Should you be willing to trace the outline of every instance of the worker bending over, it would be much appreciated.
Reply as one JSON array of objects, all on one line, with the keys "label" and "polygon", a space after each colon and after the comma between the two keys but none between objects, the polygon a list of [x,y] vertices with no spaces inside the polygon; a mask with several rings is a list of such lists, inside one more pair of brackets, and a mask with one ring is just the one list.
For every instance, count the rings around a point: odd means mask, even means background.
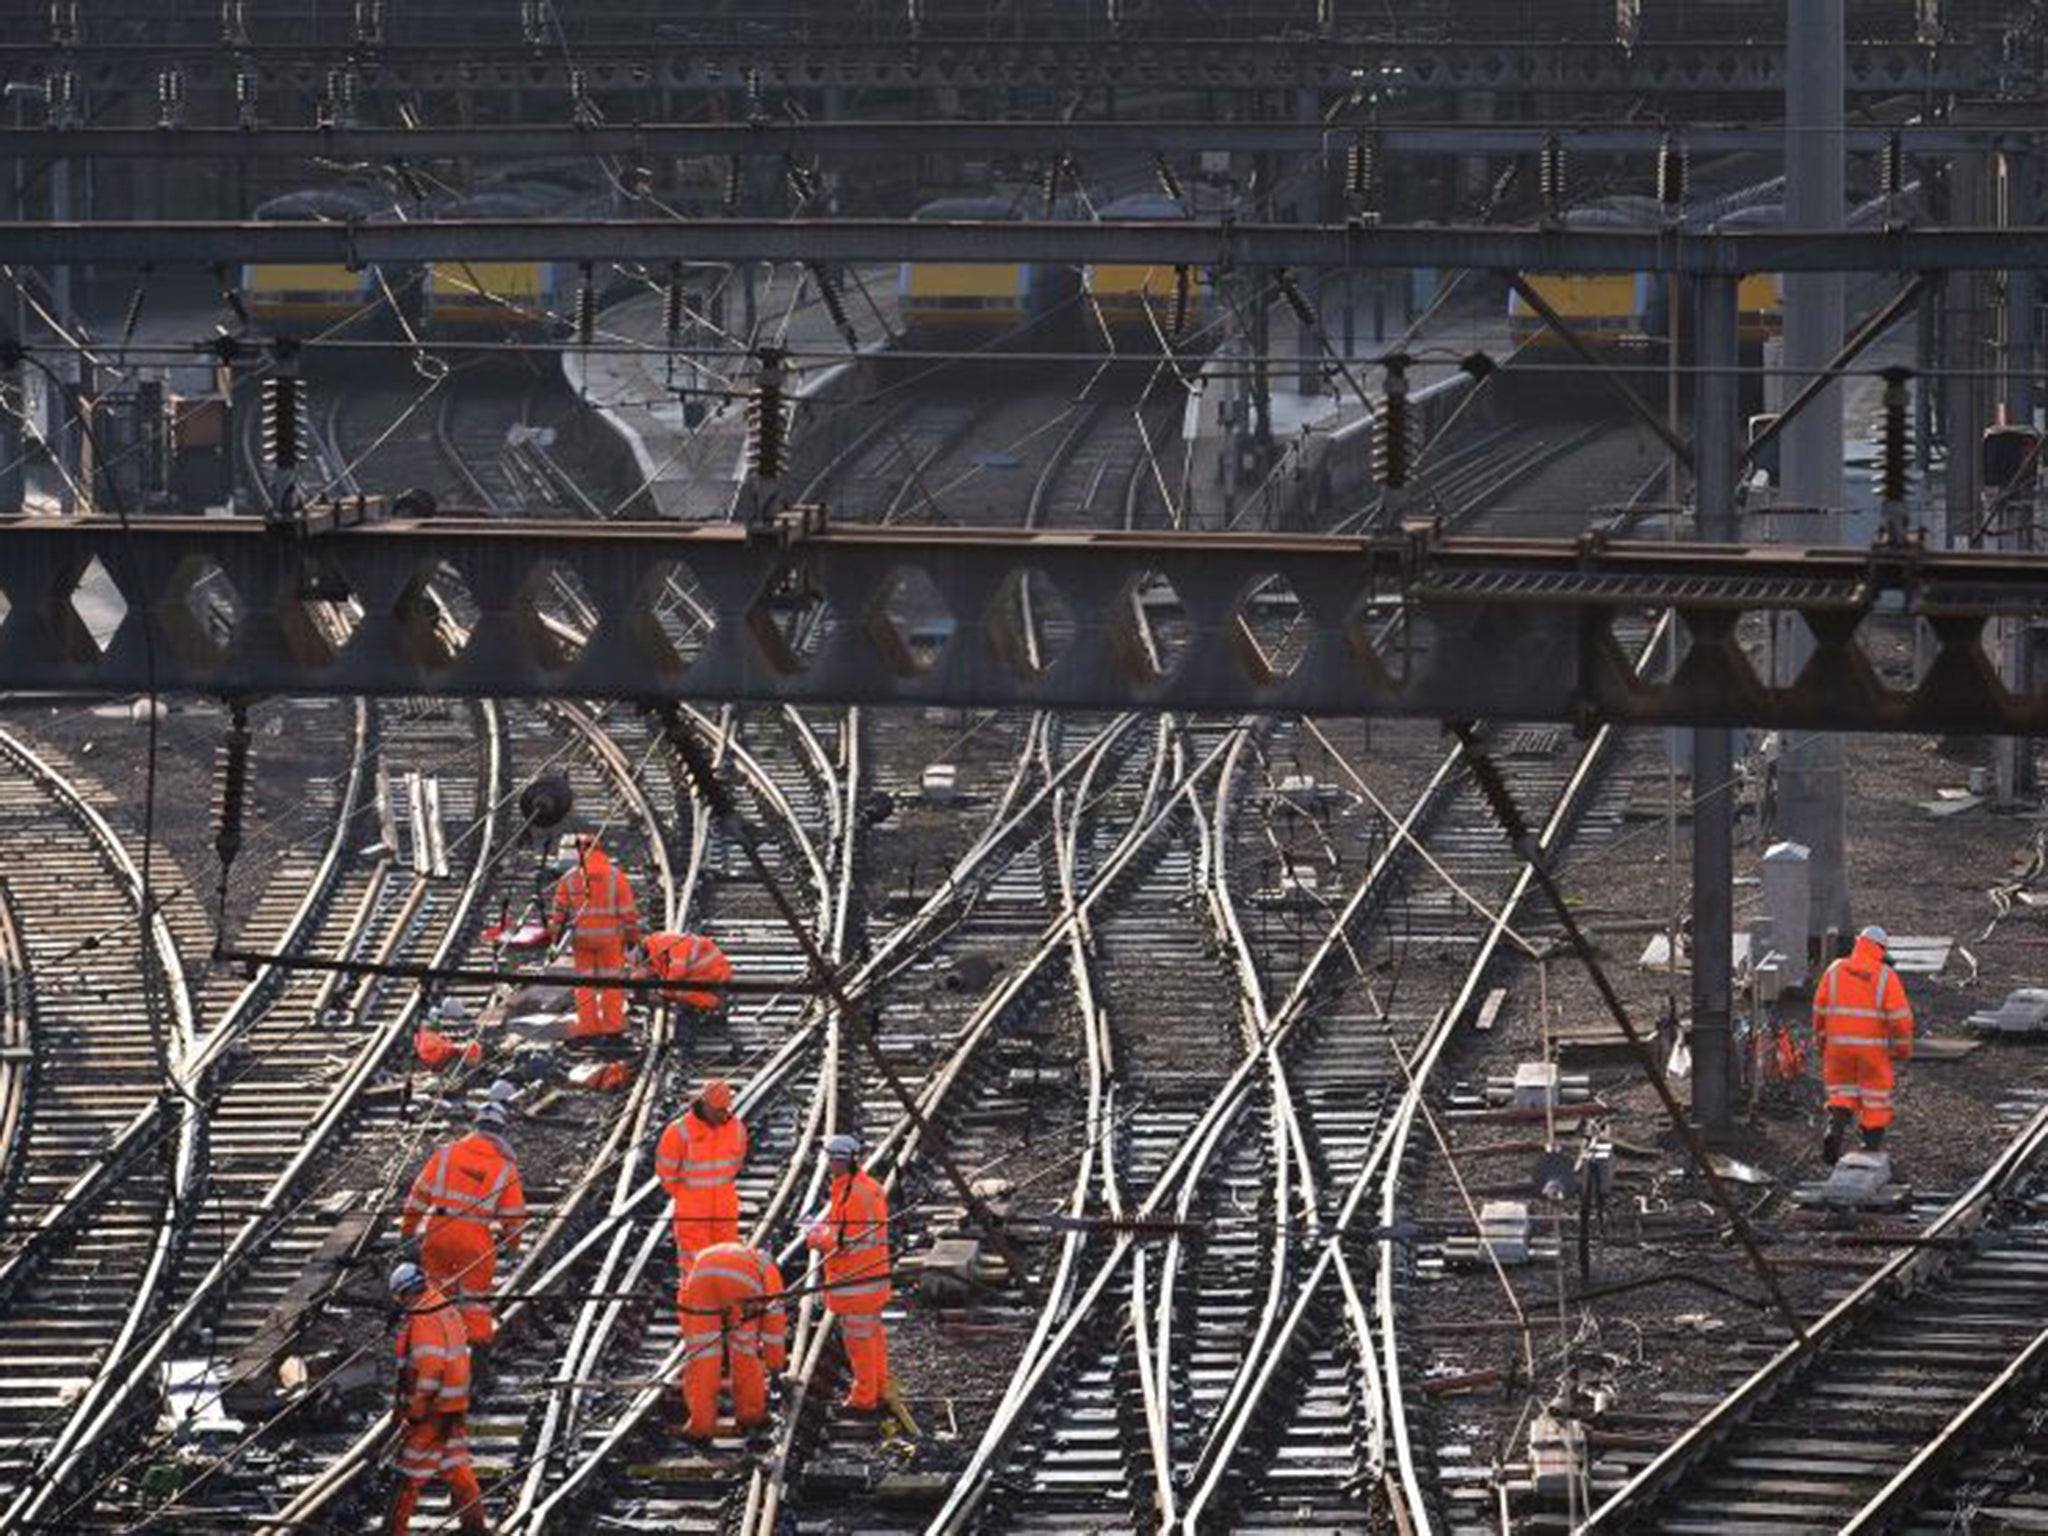
[{"label": "worker bending over", "polygon": [[1860,1121],[1862,1145],[1871,1151],[1880,1147],[1893,1118],[1894,1063],[1911,1059],[1914,1020],[1902,981],[1885,960],[1887,934],[1874,925],[1861,931],[1850,954],[1832,963],[1817,983],[1813,999],[1813,1029],[1822,1049],[1822,1073],[1827,1095],[1828,1125],[1823,1144],[1824,1157],[1831,1164],[1840,1158],[1851,1118]]},{"label": "worker bending over", "polygon": [[[624,974],[627,950],[641,941],[640,918],[632,887],[624,871],[616,867],[591,833],[579,833],[569,839],[575,864],[555,886],[548,925],[551,937],[570,936],[574,968],[581,974]],[[567,1033],[570,1039],[613,1037],[626,1032],[626,999],[624,989],[583,985],[574,989],[578,1017]]]},{"label": "worker bending over", "polygon": [[488,1298],[500,1250],[509,1258],[518,1250],[526,1218],[523,1190],[513,1149],[505,1137],[511,1111],[495,1097],[478,1107],[474,1132],[431,1153],[412,1185],[401,1220],[401,1234],[409,1238],[423,1228],[419,1255],[428,1279],[440,1293],[459,1300],[469,1343],[487,1349],[495,1339],[495,1320]]},{"label": "worker bending over", "polygon": [[891,1297],[888,1200],[879,1183],[856,1167],[860,1141],[852,1135],[833,1135],[827,1146],[831,1177],[827,1211],[807,1224],[806,1243],[824,1256],[826,1306],[839,1320],[854,1379],[842,1406],[861,1413],[879,1410],[888,1380],[887,1338],[881,1312]]},{"label": "worker bending over", "polygon": [[705,1015],[719,1010],[723,994],[703,988],[729,982],[734,975],[730,960],[713,940],[702,934],[657,932],[645,939],[645,974],[669,983],[655,994],[663,1002],[694,1015]]},{"label": "worker bending over", "polygon": [[767,1373],[787,1367],[787,1320],[782,1302],[783,1282],[777,1266],[765,1252],[734,1241],[710,1246],[700,1252],[678,1291],[678,1317],[685,1344],[682,1385],[689,1412],[687,1432],[693,1439],[711,1439],[716,1423],[722,1359],[730,1379],[736,1424],[743,1430],[765,1422],[767,1415]]},{"label": "worker bending over", "polygon": [[395,1467],[402,1478],[392,1506],[388,1528],[392,1536],[406,1536],[425,1485],[437,1478],[447,1486],[460,1530],[473,1536],[487,1530],[481,1490],[471,1468],[466,1417],[470,1399],[471,1360],[466,1330],[457,1308],[439,1288],[432,1285],[419,1265],[399,1263],[388,1278],[391,1295],[406,1309],[396,1338],[397,1380],[392,1413],[402,1437]]},{"label": "worker bending over", "polygon": [[655,1172],[671,1198],[679,1284],[688,1277],[696,1254],[714,1245],[736,1243],[739,1236],[736,1179],[748,1151],[748,1135],[744,1124],[733,1112],[733,1092],[724,1078],[707,1079],[693,1106],[664,1129],[656,1149]]}]

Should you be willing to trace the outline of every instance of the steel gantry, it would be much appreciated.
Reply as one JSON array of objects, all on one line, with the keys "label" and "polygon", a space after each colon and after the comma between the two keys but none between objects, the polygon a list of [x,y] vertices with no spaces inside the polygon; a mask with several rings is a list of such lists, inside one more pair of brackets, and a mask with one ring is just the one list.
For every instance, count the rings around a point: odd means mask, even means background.
[{"label": "steel gantry", "polygon": [[[726,525],[389,522],[306,535],[254,519],[81,517],[0,521],[0,689],[130,692],[447,694],[1213,710],[1765,725],[1853,730],[2048,731],[2048,688],[2012,693],[1982,645],[1987,620],[2048,617],[2048,555],[1454,537],[1087,533],[857,527],[765,532]],[[1795,612],[1815,636],[1814,656],[1796,680],[1774,687],[1745,651],[1746,621]],[[1675,609],[1689,639],[1668,681],[1637,677],[1613,631],[1617,621]],[[1912,679],[1880,674],[1871,637],[1908,614],[1928,627],[1931,661]]]},{"label": "steel gantry", "polygon": [[[567,90],[574,73],[592,93],[723,90],[751,77],[772,91],[976,88],[1215,90],[1312,89],[1350,91],[1362,77],[1398,79],[1407,89],[1600,94],[1774,94],[1783,91],[1783,48],[1771,42],[1637,43],[1559,39],[1496,42],[1426,41],[1364,37],[1071,39],[830,42],[677,39],[655,35],[633,44],[587,43],[570,52],[479,40],[465,47],[388,48],[266,40],[230,48],[218,43],[0,44],[0,66],[11,78],[52,70],[69,71],[83,90],[153,88],[161,70],[177,68],[192,91],[227,89],[240,73],[265,92],[314,89],[325,69],[353,70],[361,91]],[[1849,60],[1849,90],[1886,95],[1978,89],[1990,75],[1996,50],[1967,42],[1934,47],[1903,40],[1852,45]]]},{"label": "steel gantry", "polygon": [[1716,232],[1186,221],[1025,222],[874,219],[795,220],[521,219],[391,222],[98,221],[0,224],[0,259],[29,264],[413,263],[454,259],[524,261],[1045,262],[1268,266],[1311,269],[1449,267],[1551,272],[1649,272],[1704,277],[1757,273],[1965,271],[2048,267],[2048,227]]}]

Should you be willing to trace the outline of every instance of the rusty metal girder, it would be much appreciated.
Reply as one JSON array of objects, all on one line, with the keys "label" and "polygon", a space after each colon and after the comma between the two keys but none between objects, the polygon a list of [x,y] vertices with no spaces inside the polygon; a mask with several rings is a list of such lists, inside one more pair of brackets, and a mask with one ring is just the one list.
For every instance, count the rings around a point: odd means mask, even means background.
[{"label": "rusty metal girder", "polygon": [[[2048,732],[2048,691],[2017,696],[2004,685],[1984,643],[1987,625],[2048,618],[2048,556],[1385,535],[1365,537],[1092,533],[853,527],[774,537],[723,525],[392,522],[303,536],[247,519],[58,519],[0,521],[0,688],[116,694],[140,692],[438,694],[1241,711],[1764,725],[1835,729]],[[1799,613],[1818,643],[1796,683],[1773,689],[1750,654],[1765,614]],[[1668,681],[1637,677],[1626,644],[1644,614],[1674,608],[1687,638]],[[1902,638],[1920,624],[1933,639],[1924,676],[1901,675]]]}]

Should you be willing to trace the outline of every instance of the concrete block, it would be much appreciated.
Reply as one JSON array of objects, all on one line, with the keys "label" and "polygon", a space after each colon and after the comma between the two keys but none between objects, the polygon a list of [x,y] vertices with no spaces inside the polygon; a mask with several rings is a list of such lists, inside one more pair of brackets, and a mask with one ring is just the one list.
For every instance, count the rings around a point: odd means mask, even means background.
[{"label": "concrete block", "polygon": [[925,1254],[920,1265],[919,1295],[934,1306],[964,1306],[975,1297],[979,1288],[976,1283],[982,1245],[979,1239],[967,1237],[938,1239]]},{"label": "concrete block", "polygon": [[1555,1062],[1530,1061],[1517,1064],[1513,1082],[1513,1103],[1518,1107],[1538,1108],[1553,1107],[1559,1103],[1559,1068]]},{"label": "concrete block", "polygon": [[1575,1420],[1555,1417],[1543,1412],[1531,1424],[1529,1446],[1531,1490],[1540,1499],[1566,1499],[1576,1487],[1582,1492],[1586,1469],[1586,1443],[1584,1426]]},{"label": "concrete block", "polygon": [[1900,1204],[1910,1197],[1910,1191],[1892,1182],[1890,1156],[1884,1152],[1858,1149],[1845,1154],[1820,1184],[1800,1186],[1794,1197],[1802,1204],[1846,1209],[1889,1208]]},{"label": "concrete block", "polygon": [[1531,1256],[1532,1220],[1528,1203],[1519,1201],[1487,1201],[1481,1206],[1480,1229],[1482,1241],[1502,1266],[1526,1264]]},{"label": "concrete block", "polygon": [[1965,1021],[1970,1028],[1985,1032],[2018,1035],[2035,1035],[2048,1033],[2048,989],[2025,988],[2010,992],[1998,1008],[1972,1013]]},{"label": "concrete block", "polygon": [[934,763],[926,766],[921,776],[920,795],[923,801],[930,804],[953,804],[959,797],[958,768],[952,763]]}]

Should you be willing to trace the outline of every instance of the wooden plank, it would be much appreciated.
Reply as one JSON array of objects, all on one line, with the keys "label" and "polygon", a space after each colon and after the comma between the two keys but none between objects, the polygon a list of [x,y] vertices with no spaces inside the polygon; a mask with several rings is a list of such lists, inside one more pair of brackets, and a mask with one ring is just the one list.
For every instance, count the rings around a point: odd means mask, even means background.
[{"label": "wooden plank", "polygon": [[1477,1032],[1492,1032],[1508,996],[1506,987],[1499,987],[1491,990],[1485,998],[1473,1025]]},{"label": "wooden plank", "polygon": [[301,1332],[331,1292],[345,1278],[351,1258],[370,1230],[373,1215],[367,1210],[345,1214],[307,1262],[305,1268],[272,1309],[261,1327],[228,1365],[223,1404],[236,1418],[266,1417],[281,1410],[289,1401],[278,1380],[277,1369]]}]

